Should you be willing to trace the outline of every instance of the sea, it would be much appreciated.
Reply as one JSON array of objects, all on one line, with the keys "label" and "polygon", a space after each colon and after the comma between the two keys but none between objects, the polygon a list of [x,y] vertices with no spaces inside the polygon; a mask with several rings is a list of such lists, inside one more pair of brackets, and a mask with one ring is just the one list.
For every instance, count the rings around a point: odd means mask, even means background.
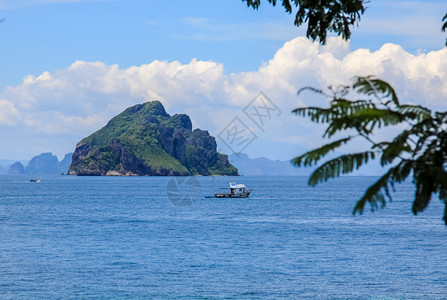
[{"label": "sea", "polygon": [[[442,220],[444,205],[439,199],[434,198],[426,210],[415,217],[411,212],[414,189],[410,181],[397,186],[385,208],[372,212],[368,206],[363,215],[352,216],[353,207],[365,190],[377,177],[343,177],[312,187],[307,186],[307,177],[267,177],[261,176],[221,177],[90,177],[35,175],[1,175],[0,180],[0,299],[447,299],[447,229]],[[253,189],[248,199],[204,198],[227,188],[231,180]],[[29,182],[41,178],[41,182]]]}]

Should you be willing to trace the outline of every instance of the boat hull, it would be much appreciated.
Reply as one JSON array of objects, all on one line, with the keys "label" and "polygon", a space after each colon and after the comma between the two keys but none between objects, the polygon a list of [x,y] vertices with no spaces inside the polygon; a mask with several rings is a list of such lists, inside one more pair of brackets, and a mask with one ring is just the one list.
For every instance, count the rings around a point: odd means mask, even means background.
[{"label": "boat hull", "polygon": [[214,196],[214,198],[248,198],[250,193],[249,192],[247,193],[239,194],[221,193],[216,193]]},{"label": "boat hull", "polygon": [[237,185],[234,183],[230,183],[230,193],[215,193],[214,196],[208,196],[204,198],[248,198],[252,189],[246,189],[245,185],[241,184]]}]

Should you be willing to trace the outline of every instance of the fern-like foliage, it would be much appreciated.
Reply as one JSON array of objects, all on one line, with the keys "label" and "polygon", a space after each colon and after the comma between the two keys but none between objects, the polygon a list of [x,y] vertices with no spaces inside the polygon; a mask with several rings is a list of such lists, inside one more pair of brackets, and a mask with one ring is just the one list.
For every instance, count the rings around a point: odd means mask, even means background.
[{"label": "fern-like foliage", "polygon": [[[333,141],[316,149],[307,152],[293,159],[292,163],[297,166],[310,166],[318,164],[329,153],[359,138],[365,139],[370,148],[364,152],[345,154],[322,163],[316,169],[309,178],[308,184],[314,186],[320,183],[339,176],[350,173],[378,157],[382,166],[392,165],[387,172],[365,191],[364,195],[358,201],[354,208],[353,213],[362,213],[367,202],[373,211],[385,206],[386,202],[392,200],[390,191],[395,189],[395,183],[400,183],[406,179],[412,174],[414,184],[416,188],[412,209],[414,214],[421,212],[427,207],[434,194],[438,194],[440,199],[446,203],[443,219],[447,225],[447,112],[433,112],[428,108],[418,105],[400,104],[396,92],[389,83],[371,76],[355,78],[351,86],[342,87],[342,99],[336,91],[332,93],[330,104],[328,108],[314,107],[301,107],[292,111],[297,115],[310,118],[314,123],[327,124],[323,138],[331,138],[336,135],[347,131],[356,133],[347,137]],[[398,125],[403,130],[390,141],[374,142],[374,134],[378,129]],[[324,95],[328,95],[319,89],[306,88],[299,91],[308,90]],[[360,99],[348,100],[346,95],[354,95]]]},{"label": "fern-like foliage", "polygon": [[396,159],[400,158],[402,153],[411,153],[412,151],[409,140],[411,132],[407,130],[405,130],[397,136],[395,138],[392,142],[384,142],[379,146],[382,150],[381,161],[381,165],[384,166],[391,163]]},{"label": "fern-like foliage", "polygon": [[298,167],[302,165],[305,166],[310,166],[316,164],[322,158],[327,154],[332,151],[347,143],[351,138],[352,137],[347,137],[328,144],[299,156],[292,160],[292,163]]},{"label": "fern-like foliage", "polygon": [[[447,28],[447,14],[443,17],[442,21],[444,21],[444,23],[442,27],[442,31],[445,32]],[[445,44],[447,47],[447,40],[446,38],[446,44]]]},{"label": "fern-like foliage", "polygon": [[405,180],[409,175],[411,170],[412,165],[412,161],[401,161],[398,165],[389,169],[383,176],[367,189],[365,193],[355,206],[353,212],[354,214],[358,213],[362,214],[366,203],[370,204],[373,211],[380,207],[384,207],[386,203],[385,194],[391,201],[390,188],[394,189],[394,184],[397,182],[401,182]]},{"label": "fern-like foliage", "polygon": [[353,87],[359,93],[364,94],[370,96],[372,95],[384,102],[386,104],[390,102],[394,103],[395,105],[399,105],[399,103],[396,92],[394,90],[391,85],[384,81],[379,79],[373,78],[371,75],[366,77],[357,77],[354,82]]},{"label": "fern-like foliage", "polygon": [[[349,40],[351,33],[351,27],[357,24],[360,21],[361,15],[365,12],[367,0],[344,0],[322,1],[296,0],[269,0],[267,1],[275,7],[278,1],[284,8],[287,13],[291,14],[295,8],[297,10],[294,23],[297,27],[307,23],[307,37],[313,40],[319,40],[321,44],[325,44],[328,32],[333,32],[340,36],[345,40]],[[247,3],[247,6],[258,9],[261,4],[261,0],[241,0]]]},{"label": "fern-like foliage", "polygon": [[327,181],[328,179],[338,177],[342,174],[347,174],[357,169],[364,164],[365,164],[370,160],[375,158],[376,153],[372,151],[366,151],[366,152],[344,155],[334,159],[328,161],[323,164],[314,171],[310,177],[308,183],[311,186],[315,186],[319,183]]},{"label": "fern-like foliage", "polygon": [[426,120],[424,119],[429,119],[431,116],[432,111],[428,109],[419,105],[399,105],[397,109],[398,112],[406,117],[406,118],[418,121],[419,122]]}]

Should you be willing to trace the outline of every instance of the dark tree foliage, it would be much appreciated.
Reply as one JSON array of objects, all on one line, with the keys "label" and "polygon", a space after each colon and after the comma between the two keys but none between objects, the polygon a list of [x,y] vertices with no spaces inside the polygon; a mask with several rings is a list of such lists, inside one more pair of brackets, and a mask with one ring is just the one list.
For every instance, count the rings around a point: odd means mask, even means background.
[{"label": "dark tree foliage", "polygon": [[[351,31],[350,27],[357,24],[365,10],[364,4],[368,2],[367,0],[282,0],[279,1],[288,13],[292,13],[294,7],[298,8],[296,15],[294,25],[299,26],[307,22],[308,26],[306,36],[314,41],[319,40],[321,44],[325,44],[328,31],[334,32],[345,40],[349,40],[351,35]],[[250,7],[257,9],[261,5],[261,0],[243,0]],[[268,0],[275,7],[277,3],[277,0]]]},{"label": "dark tree foliage", "polygon": [[[330,87],[331,95],[327,95],[321,90],[307,87],[299,91],[310,90],[331,97],[330,108],[310,107],[297,108],[293,111],[296,115],[310,117],[312,122],[328,124],[323,137],[330,138],[339,133],[354,133],[296,157],[292,162],[297,166],[310,166],[316,164],[329,153],[357,138],[364,138],[371,145],[367,151],[343,155],[325,162],[314,171],[309,180],[309,185],[314,186],[323,181],[349,173],[374,159],[379,158],[382,166],[391,166],[381,178],[367,189],[365,193],[355,206],[353,213],[362,213],[367,202],[371,205],[372,210],[385,206],[387,197],[391,201],[390,189],[394,189],[394,185],[412,176],[416,189],[412,210],[415,215],[424,210],[435,193],[446,204],[443,219],[447,226],[447,112],[433,112],[427,108],[417,105],[401,105],[394,90],[387,82],[371,77],[358,77],[351,86],[344,86],[334,90]],[[298,8],[294,25],[299,26],[308,22],[307,37],[325,44],[328,32],[334,32],[346,40],[350,40],[350,27],[357,24],[364,12],[367,0],[280,0],[287,13],[292,13],[294,7]],[[375,131],[379,128],[397,125],[406,125],[406,129],[399,133],[393,140],[376,142],[372,138]],[[261,0],[243,0],[250,7],[258,10]],[[347,96],[351,91],[362,97],[357,100],[348,100]],[[447,31],[447,13],[443,18],[442,32]],[[278,0],[267,0],[275,7]]]},{"label": "dark tree foliage", "polygon": [[[362,213],[367,202],[373,210],[385,206],[387,199],[391,201],[390,190],[394,189],[395,183],[400,183],[411,175],[416,189],[412,209],[414,214],[422,212],[427,206],[435,193],[447,205],[447,112],[434,112],[422,106],[400,104],[394,90],[387,82],[371,77],[357,77],[351,86],[344,86],[335,90],[330,87],[331,95],[327,94],[321,90],[310,88],[303,88],[300,92],[309,89],[317,93],[324,94],[332,99],[328,108],[314,107],[297,108],[293,112],[299,116],[309,117],[312,122],[328,124],[323,137],[331,138],[340,133],[350,134],[295,158],[292,162],[297,166],[311,166],[316,164],[329,153],[357,138],[365,139],[370,147],[364,152],[347,154],[327,161],[318,166],[309,179],[309,185],[314,186],[331,178],[350,173],[373,159],[380,159],[381,166],[390,166],[383,176],[367,189],[365,193],[355,206],[353,213]],[[396,125],[406,128],[389,141],[373,141],[374,132],[381,128]],[[352,93],[360,98],[356,100],[348,100],[347,96]],[[444,212],[443,219],[447,225],[447,208]]]},{"label": "dark tree foliage", "polygon": [[[442,31],[445,32],[447,28],[447,14],[443,17],[444,18],[441,20],[445,22],[442,27]],[[446,38],[446,44],[445,44],[447,47],[447,40]]]}]

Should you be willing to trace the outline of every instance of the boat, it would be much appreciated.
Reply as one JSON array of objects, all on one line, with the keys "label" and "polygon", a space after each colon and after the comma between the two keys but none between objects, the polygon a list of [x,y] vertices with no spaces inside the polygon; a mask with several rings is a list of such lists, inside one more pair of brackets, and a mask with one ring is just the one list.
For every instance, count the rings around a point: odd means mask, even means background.
[{"label": "boat", "polygon": [[215,193],[215,195],[206,197],[207,198],[248,198],[252,189],[247,189],[245,185],[243,184],[237,184],[231,181],[229,186],[230,192],[228,193]]},{"label": "boat", "polygon": [[41,179],[31,179],[30,182],[40,182],[43,180]]}]

